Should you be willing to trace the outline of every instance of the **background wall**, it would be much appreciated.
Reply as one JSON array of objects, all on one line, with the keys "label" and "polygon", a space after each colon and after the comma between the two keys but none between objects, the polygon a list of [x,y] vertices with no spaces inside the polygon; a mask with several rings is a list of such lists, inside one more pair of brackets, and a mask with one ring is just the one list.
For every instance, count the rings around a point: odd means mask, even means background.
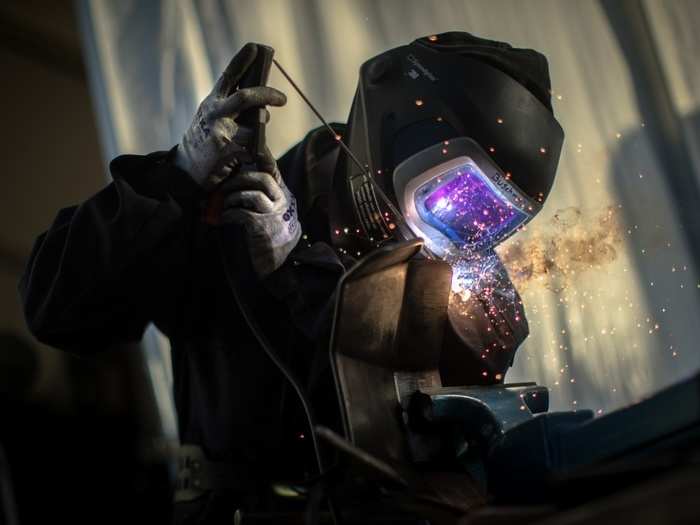
[{"label": "background wall", "polygon": [[[81,0],[80,7],[92,88],[98,108],[106,156],[168,148],[178,140],[198,105],[234,52],[249,40],[271,44],[281,62],[329,120],[345,121],[355,88],[358,67],[368,57],[421,36],[460,29],[543,52],[549,58],[555,111],[567,134],[557,182],[542,212],[527,230],[500,250],[523,296],[532,332],[520,351],[508,380],[535,380],[551,388],[554,408],[590,407],[601,413],[633,402],[698,370],[700,359],[695,344],[700,301],[698,271],[698,127],[700,62],[696,60],[698,8],[692,0],[601,1],[533,0],[331,0],[185,0],[135,1]],[[273,110],[268,138],[275,153],[280,154],[318,123],[276,71],[269,82],[290,94],[287,107]],[[150,352],[153,372],[163,375],[159,352]]]},{"label": "background wall", "polygon": [[3,124],[0,128],[0,156],[3,160],[2,187],[0,196],[0,331],[17,334],[36,347],[38,366],[32,396],[68,403],[70,387],[66,377],[66,358],[62,353],[35,342],[27,330],[19,302],[17,284],[36,237],[50,225],[58,209],[80,202],[105,184],[105,171],[84,70],[78,30],[73,3],[66,1],[24,1],[0,3],[0,62],[2,69],[0,88],[0,112]]}]

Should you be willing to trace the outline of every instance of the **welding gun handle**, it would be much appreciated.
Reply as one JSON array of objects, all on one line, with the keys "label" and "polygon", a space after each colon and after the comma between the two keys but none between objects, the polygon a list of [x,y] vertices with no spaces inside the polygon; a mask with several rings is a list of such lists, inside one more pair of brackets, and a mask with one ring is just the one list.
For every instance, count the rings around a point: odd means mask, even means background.
[{"label": "welding gun handle", "polygon": [[249,150],[254,160],[255,164],[259,167],[260,161],[265,157],[266,137],[266,127],[268,116],[267,110],[263,108],[256,109],[256,120],[252,127],[253,131],[251,138],[251,142],[249,146]]},{"label": "welding gun handle", "polygon": [[[249,167],[259,170],[263,166],[262,162],[266,153],[266,126],[268,115],[266,108],[251,108],[241,113],[236,119],[237,123],[249,129],[251,133],[246,149],[250,156]],[[238,85],[239,89],[266,85],[268,79],[274,53],[274,48],[260,44],[256,44],[257,48],[256,58],[243,76]],[[219,225],[222,210],[224,195],[218,187],[209,193],[207,205],[202,216],[203,222],[213,225]]]},{"label": "welding gun handle", "polygon": [[[264,157],[266,144],[266,126],[268,114],[266,108],[252,108],[242,113],[236,120],[238,123],[250,129],[252,133],[249,144],[247,148],[253,159],[256,165],[260,165],[260,160]],[[274,54],[274,48],[261,44],[257,44],[257,54],[255,59],[244,75],[239,84],[239,88],[244,88],[261,86],[265,86],[268,80]]]}]

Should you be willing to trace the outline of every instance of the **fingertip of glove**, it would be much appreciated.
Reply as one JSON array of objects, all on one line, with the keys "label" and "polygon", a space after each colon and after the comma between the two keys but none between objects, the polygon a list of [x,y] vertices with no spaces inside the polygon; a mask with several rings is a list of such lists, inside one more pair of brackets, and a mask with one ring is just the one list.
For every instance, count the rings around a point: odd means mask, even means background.
[{"label": "fingertip of glove", "polygon": [[280,105],[285,105],[287,102],[287,97],[285,93],[281,91],[278,90],[274,90],[279,94],[281,103]]},{"label": "fingertip of glove", "polygon": [[277,106],[277,107],[285,105],[287,101],[287,97],[285,93],[275,88],[268,86],[261,86],[260,88],[261,94],[265,100],[265,105]]}]

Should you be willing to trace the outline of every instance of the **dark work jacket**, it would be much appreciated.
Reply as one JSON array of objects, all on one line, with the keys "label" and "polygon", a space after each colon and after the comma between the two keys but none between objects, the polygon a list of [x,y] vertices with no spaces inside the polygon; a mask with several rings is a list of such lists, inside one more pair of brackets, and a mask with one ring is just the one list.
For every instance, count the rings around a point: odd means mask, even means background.
[{"label": "dark work jacket", "polygon": [[[61,210],[49,230],[38,237],[20,286],[27,322],[34,335],[42,342],[81,355],[90,355],[115,344],[138,341],[151,321],[171,340],[174,392],[181,442],[202,445],[211,459],[262,464],[277,463],[280,448],[287,435],[307,431],[283,377],[257,343],[241,315],[225,277],[217,229],[201,221],[204,198],[201,188],[185,173],[172,165],[173,150],[144,156],[124,155],[110,162],[113,182],[80,205]],[[242,276],[244,294],[251,302],[262,330],[267,333],[282,357],[307,382],[317,348],[326,348],[334,288],[345,267],[329,246],[324,192],[331,182],[318,175],[318,159],[335,146],[316,130],[279,160],[280,171],[299,202],[301,224],[306,235],[284,265],[262,283],[250,275]],[[224,249],[240,254],[245,248],[233,241],[224,243]],[[298,414],[288,426],[280,412]]]},{"label": "dark work jacket", "polygon": [[[38,237],[20,287],[28,326],[41,342],[82,355],[94,354],[111,345],[139,340],[148,324],[153,322],[171,341],[175,399],[181,442],[201,445],[211,459],[279,465],[281,455],[294,455],[284,444],[306,430],[301,412],[283,377],[261,349],[241,315],[226,279],[219,243],[220,229],[201,222],[204,196],[200,187],[185,173],[172,166],[172,150],[143,156],[127,155],[114,159],[110,166],[114,181],[81,205],[61,210],[48,231]],[[319,398],[333,404],[333,394],[324,389],[324,374],[335,286],[352,259],[340,259],[330,246],[327,208],[337,144],[324,129],[316,129],[277,162],[284,179],[297,199],[304,237],[281,268],[260,283],[251,274],[237,275],[243,294],[280,356],[307,385],[319,384]],[[502,381],[514,353],[527,334],[527,325],[491,331],[487,317],[459,319],[450,313],[441,366],[444,384],[485,384]],[[223,243],[228,256],[241,256],[246,247],[228,240]],[[521,306],[508,307],[502,327],[518,316],[524,318]],[[475,309],[483,308],[474,298]]]}]

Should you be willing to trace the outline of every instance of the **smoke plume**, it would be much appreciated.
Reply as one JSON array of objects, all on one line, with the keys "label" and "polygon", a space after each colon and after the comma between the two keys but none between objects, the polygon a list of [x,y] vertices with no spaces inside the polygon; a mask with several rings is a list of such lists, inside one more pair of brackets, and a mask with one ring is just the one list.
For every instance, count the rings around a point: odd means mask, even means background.
[{"label": "smoke plume", "polygon": [[522,290],[531,285],[538,284],[558,293],[566,288],[578,275],[610,263],[618,257],[619,246],[623,239],[619,209],[611,205],[601,210],[584,210],[574,207],[557,210],[551,219],[543,225],[529,229],[527,237],[521,239],[522,234],[503,244],[497,250],[515,285]]}]

